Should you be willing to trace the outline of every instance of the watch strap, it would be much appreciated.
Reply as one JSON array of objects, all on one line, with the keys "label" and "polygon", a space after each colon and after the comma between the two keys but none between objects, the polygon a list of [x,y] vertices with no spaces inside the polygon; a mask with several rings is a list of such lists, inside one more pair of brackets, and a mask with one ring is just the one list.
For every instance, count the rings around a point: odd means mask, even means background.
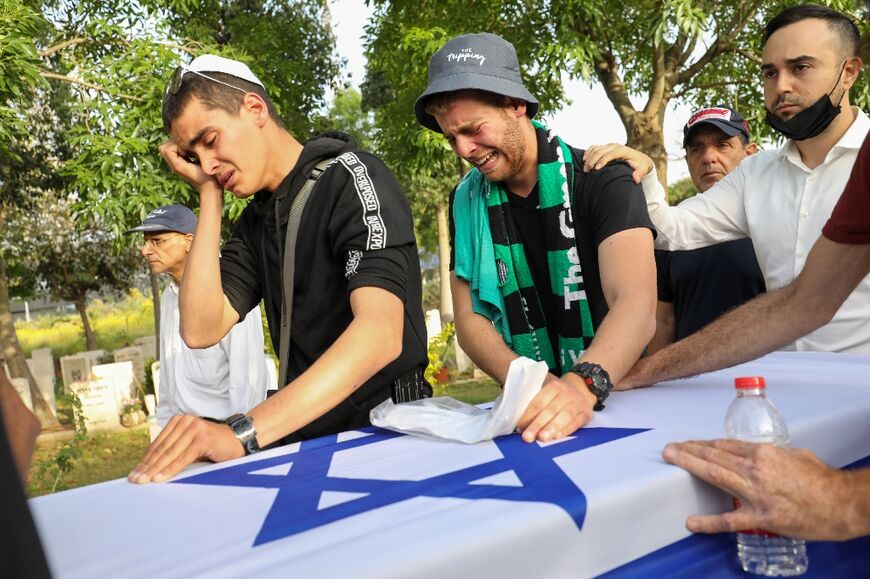
[{"label": "watch strap", "polygon": [[581,362],[573,367],[570,371],[576,374],[582,378],[591,392],[596,396],[596,403],[593,408],[594,411],[599,411],[605,408],[604,402],[611,392],[613,385],[608,374],[600,365],[588,362]]},{"label": "watch strap", "polygon": [[257,441],[257,433],[252,420],[249,416],[242,414],[235,414],[226,419],[226,423],[231,429],[236,437],[241,443],[246,455],[255,453],[261,450]]}]

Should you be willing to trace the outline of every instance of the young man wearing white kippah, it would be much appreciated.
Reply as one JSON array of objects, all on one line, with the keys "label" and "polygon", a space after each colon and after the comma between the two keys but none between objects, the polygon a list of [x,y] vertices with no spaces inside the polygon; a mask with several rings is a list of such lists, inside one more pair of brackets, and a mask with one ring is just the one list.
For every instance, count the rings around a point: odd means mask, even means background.
[{"label": "young man wearing white kippah", "polygon": [[[200,198],[200,214],[180,294],[182,337],[191,348],[206,347],[218,342],[248,311],[263,300],[275,349],[287,378],[277,393],[245,414],[234,415],[219,425],[189,416],[173,417],[128,479],[139,483],[164,481],[197,459],[223,461],[255,452],[264,445],[302,440],[367,426],[370,409],[389,397],[401,402],[432,394],[421,375],[427,361],[422,307],[420,270],[409,205],[399,184],[386,166],[374,156],[358,150],[351,136],[335,133],[318,136],[303,144],[285,129],[261,82],[244,63],[206,54],[175,70],[163,100],[164,128],[172,137],[159,148],[172,170],[197,190]],[[221,211],[225,188],[240,198],[251,198],[226,243],[220,248]],[[295,247],[286,240],[291,207],[306,183],[316,179],[298,223]],[[281,349],[281,334],[288,340]]]}]

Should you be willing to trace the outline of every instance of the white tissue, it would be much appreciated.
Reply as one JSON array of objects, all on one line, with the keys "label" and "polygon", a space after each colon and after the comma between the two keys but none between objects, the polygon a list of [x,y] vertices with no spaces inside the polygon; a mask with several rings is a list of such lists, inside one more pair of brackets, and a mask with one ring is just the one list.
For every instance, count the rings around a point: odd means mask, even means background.
[{"label": "white tissue", "polygon": [[540,390],[548,372],[547,364],[520,357],[511,363],[503,392],[494,402],[492,410],[485,410],[449,397],[439,397],[398,404],[394,404],[390,398],[371,410],[370,418],[373,425],[402,433],[472,444],[514,432],[519,420],[532,400]]}]

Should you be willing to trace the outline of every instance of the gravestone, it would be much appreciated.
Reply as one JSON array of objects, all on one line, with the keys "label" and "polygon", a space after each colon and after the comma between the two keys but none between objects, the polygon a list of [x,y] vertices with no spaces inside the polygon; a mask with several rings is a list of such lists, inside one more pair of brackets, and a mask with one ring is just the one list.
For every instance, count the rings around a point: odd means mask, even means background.
[{"label": "gravestone", "polygon": [[40,360],[47,361],[51,366],[52,372],[55,370],[53,365],[54,361],[53,354],[51,348],[41,348],[32,350],[31,354],[32,360]]},{"label": "gravestone", "polygon": [[116,402],[116,406],[119,412],[123,409],[123,405],[125,400],[132,398],[136,395],[136,385],[134,375],[133,362],[129,361],[106,364],[95,365],[91,369],[94,381],[104,384],[112,390],[114,394]]},{"label": "gravestone", "polygon": [[81,410],[85,418],[88,431],[118,427],[120,423],[119,417],[120,413],[116,395],[112,386],[103,380],[94,379],[85,381],[73,381],[69,387],[80,399],[82,406]]},{"label": "gravestone", "polygon": [[60,358],[62,381],[65,387],[69,387],[74,381],[87,381],[90,377],[91,362],[88,358],[77,353],[76,355],[64,356]]},{"label": "gravestone", "polygon": [[96,350],[92,350],[81,352],[79,355],[88,359],[89,361],[89,365],[93,366],[98,364],[110,362],[111,360],[107,353],[105,349],[98,349]]},{"label": "gravestone", "polygon": [[27,359],[27,363],[41,393],[46,402],[56,416],[55,381],[55,375],[54,360],[50,348],[33,350],[31,359]]},{"label": "gravestone", "polygon": [[11,378],[10,382],[12,386],[18,394],[22,401],[28,409],[32,411],[32,402],[28,380],[25,378]]},{"label": "gravestone", "polygon": [[140,337],[135,340],[133,345],[139,348],[142,353],[143,359],[156,358],[157,351],[157,346],[156,337],[152,335],[153,336],[148,336]]},{"label": "gravestone", "polygon": [[114,351],[114,361],[117,362],[131,361],[133,365],[134,374],[139,383],[140,384],[144,384],[145,375],[144,358],[141,348],[137,346],[122,348]]}]

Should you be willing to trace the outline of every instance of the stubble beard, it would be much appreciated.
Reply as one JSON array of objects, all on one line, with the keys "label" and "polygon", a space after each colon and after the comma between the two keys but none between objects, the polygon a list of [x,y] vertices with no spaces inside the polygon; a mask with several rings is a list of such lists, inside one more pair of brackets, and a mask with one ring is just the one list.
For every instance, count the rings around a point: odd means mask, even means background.
[{"label": "stubble beard", "polygon": [[505,181],[514,177],[520,173],[526,150],[526,145],[522,133],[519,119],[510,116],[506,113],[502,114],[508,122],[504,134],[500,148],[503,158],[506,163],[504,174],[497,176],[497,181]]}]

